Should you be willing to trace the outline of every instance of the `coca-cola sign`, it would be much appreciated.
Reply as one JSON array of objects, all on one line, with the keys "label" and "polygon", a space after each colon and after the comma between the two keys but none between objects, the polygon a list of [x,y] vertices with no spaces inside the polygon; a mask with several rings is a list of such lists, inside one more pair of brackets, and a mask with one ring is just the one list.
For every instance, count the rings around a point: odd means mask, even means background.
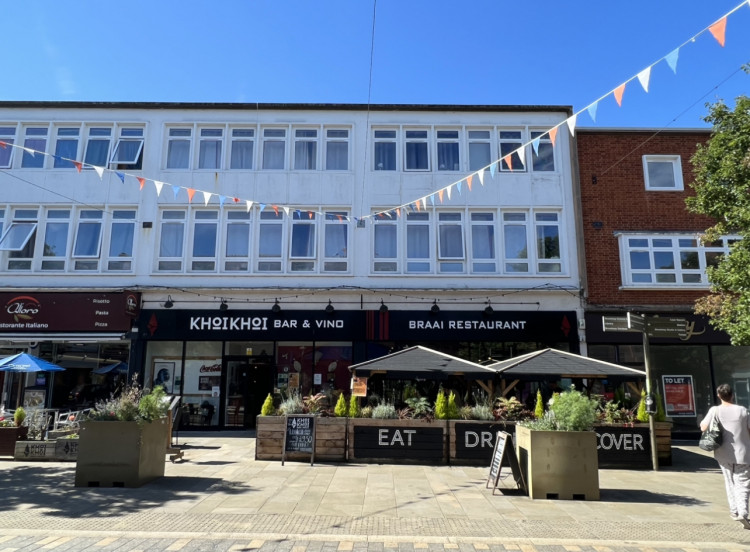
[{"label": "coca-cola sign", "polygon": [[4,305],[0,311],[0,332],[22,333],[43,332],[122,332],[129,331],[133,320],[139,314],[140,294],[133,292],[95,293],[26,293],[0,293],[0,305]]}]

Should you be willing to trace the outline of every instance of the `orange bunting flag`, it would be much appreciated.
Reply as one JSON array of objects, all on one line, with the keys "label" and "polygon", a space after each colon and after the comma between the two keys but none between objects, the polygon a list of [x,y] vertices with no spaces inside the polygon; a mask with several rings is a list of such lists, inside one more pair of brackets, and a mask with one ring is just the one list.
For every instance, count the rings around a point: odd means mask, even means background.
[{"label": "orange bunting flag", "polygon": [[[549,134],[551,142],[554,148],[557,133],[558,129],[558,127],[553,127],[555,128],[550,129]],[[510,167],[510,162],[509,165]]]},{"label": "orange bunting flag", "polygon": [[189,200],[189,203],[191,203],[194,195],[195,194],[195,190],[191,188],[187,188],[187,192]]},{"label": "orange bunting flag", "polygon": [[6,142],[2,141],[0,141],[0,147],[4,148],[2,149],[7,149],[7,145]]},{"label": "orange bunting flag", "polygon": [[714,37],[723,48],[725,44],[725,33],[726,29],[727,17],[725,16],[720,20],[713,24],[714,25],[709,26],[709,30]]},{"label": "orange bunting flag", "polygon": [[81,172],[82,168],[82,163],[75,161],[73,161],[73,163],[79,173]]},{"label": "orange bunting flag", "polygon": [[139,181],[141,191],[143,189],[145,182],[145,178],[139,177],[137,177],[138,182]]},{"label": "orange bunting flag", "polygon": [[313,219],[314,213],[312,211],[308,211],[308,215],[309,219]]},{"label": "orange bunting flag", "polygon": [[[511,154],[509,154],[504,157],[503,158],[508,167],[508,170],[512,171],[513,170],[512,163],[512,158]],[[554,139],[553,142],[554,144]]]},{"label": "orange bunting flag", "polygon": [[473,175],[469,175],[466,179],[469,191],[471,191],[471,190]]},{"label": "orange bunting flag", "polygon": [[614,95],[618,105],[620,108],[622,105],[622,100],[626,85],[626,83],[623,83],[614,90]]},{"label": "orange bunting flag", "polygon": [[443,199],[444,191],[442,188],[438,193],[439,199],[441,204],[443,203]]},{"label": "orange bunting flag", "polygon": [[240,201],[240,199],[236,197],[233,197],[233,202],[235,203],[239,203]]},{"label": "orange bunting flag", "polygon": [[278,210],[278,206],[276,205],[272,205],[272,208],[277,216],[278,216],[279,212]]},{"label": "orange bunting flag", "polygon": [[398,208],[396,209],[397,217],[401,218],[400,217],[401,215],[400,211],[400,208]]}]

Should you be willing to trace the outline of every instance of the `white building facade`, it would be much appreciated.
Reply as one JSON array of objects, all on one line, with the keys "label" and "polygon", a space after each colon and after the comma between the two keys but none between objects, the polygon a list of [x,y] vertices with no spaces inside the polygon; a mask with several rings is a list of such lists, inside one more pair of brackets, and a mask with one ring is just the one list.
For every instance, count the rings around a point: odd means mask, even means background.
[{"label": "white building facade", "polygon": [[121,360],[148,383],[158,379],[201,414],[192,421],[215,427],[251,427],[264,397],[274,391],[349,389],[348,366],[408,345],[420,344],[471,360],[506,357],[548,346],[578,352],[581,317],[578,212],[571,138],[565,125],[554,131],[571,114],[568,108],[480,106],[0,103],[0,279],[1,293],[0,343],[6,353],[28,348],[67,367],[54,381],[4,381],[5,401],[12,404],[24,386],[44,389],[54,406],[67,400],[66,388],[106,382],[89,374]]}]

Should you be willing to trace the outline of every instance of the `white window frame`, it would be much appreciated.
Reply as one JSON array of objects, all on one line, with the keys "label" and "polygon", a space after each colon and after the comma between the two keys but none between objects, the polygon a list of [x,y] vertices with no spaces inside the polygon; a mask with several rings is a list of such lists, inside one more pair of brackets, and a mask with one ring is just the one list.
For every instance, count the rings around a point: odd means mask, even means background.
[{"label": "white window frame", "polygon": [[[660,234],[656,233],[634,233],[622,232],[617,235],[619,243],[623,287],[628,288],[656,289],[661,288],[690,288],[705,289],[709,287],[706,271],[707,266],[715,264],[721,256],[729,254],[731,244],[741,238],[733,235],[721,237],[718,243],[709,244],[703,243],[701,234],[693,233]],[[673,268],[657,268],[656,264],[657,254],[671,252]],[[633,254],[646,255],[648,262],[648,268],[633,268]],[[697,256],[698,268],[685,267],[683,253]],[[671,275],[674,281],[669,281]]]},{"label": "white window frame", "polygon": [[[156,264],[156,272],[163,273],[183,272],[184,268],[184,259],[187,246],[186,230],[189,223],[188,211],[184,209],[164,209],[160,211],[159,224],[159,233],[158,240],[155,244]],[[180,245],[181,251],[172,256],[162,255],[164,232],[166,226],[181,226],[181,241]],[[168,266],[170,264],[174,265],[174,267]],[[170,216],[166,216],[169,212]]]},{"label": "white window frame", "polygon": [[[52,161],[52,169],[71,169],[75,168],[74,162],[79,161],[81,145],[81,124],[59,124],[54,126],[54,157]],[[68,142],[75,143],[75,150],[72,157],[65,156],[58,149]]]},{"label": "white window frame", "polygon": [[[493,162],[492,155],[493,147],[492,149],[493,134],[492,130],[487,128],[468,128],[466,131],[467,140],[466,157],[466,162],[470,171],[474,171],[485,168]],[[484,164],[472,164],[471,154],[472,146],[475,144],[481,144],[486,146],[488,162]],[[478,136],[477,133],[482,133],[482,136]]]},{"label": "white window frame", "polygon": [[[438,172],[459,172],[461,169],[461,156],[462,152],[461,141],[461,132],[459,129],[451,128],[437,128],[435,131],[435,150],[434,154],[435,162],[435,167]],[[458,150],[457,153],[458,166],[449,167],[441,165],[440,144],[454,144]],[[447,136],[446,133],[451,133],[452,136]],[[455,138],[453,135],[455,132]]]},{"label": "white window frame", "polygon": [[[372,127],[373,145],[373,161],[372,170],[377,171],[390,172],[399,170],[399,158],[400,154],[398,145],[399,135],[399,130],[393,127],[383,128]],[[377,158],[376,151],[379,144],[389,144],[393,145],[387,149],[393,149],[394,165],[392,169],[378,166],[382,164],[377,162]]]},{"label": "white window frame", "polygon": [[[349,269],[348,255],[351,236],[349,225],[348,213],[345,211],[326,211],[323,218],[323,227],[321,232],[321,258],[322,260],[321,271],[327,273],[346,273]],[[343,228],[344,240],[345,241],[343,250],[339,250],[336,255],[330,256],[327,255],[328,231],[334,228]]]},{"label": "white window frame", "polygon": [[[145,130],[143,125],[119,125],[116,129],[117,140],[113,148],[110,160],[110,164],[116,168],[124,167],[130,170],[141,170],[143,149],[144,147],[144,139]],[[121,159],[118,158],[121,145],[131,143],[138,143],[138,147],[134,150],[135,155]]]},{"label": "white window frame", "polygon": [[[404,138],[403,148],[404,172],[428,172],[431,170],[430,141],[430,130],[423,128],[411,128],[407,127],[402,130]],[[420,146],[419,151],[424,153],[426,157],[426,167],[409,167],[410,157],[408,153],[410,144]]]},{"label": "white window frame", "polygon": [[[436,213],[437,223],[437,247],[438,271],[441,273],[460,274],[465,273],[466,249],[465,217],[463,212],[441,210]],[[461,256],[451,256],[443,254],[443,234],[442,230],[447,228],[458,229],[460,233],[461,249]]]},{"label": "white window frame", "polygon": [[[111,217],[104,225],[107,230],[106,239],[106,261],[104,265],[106,272],[132,272],[134,269],[134,259],[137,246],[136,241],[137,235],[136,231],[137,211],[135,208],[119,208],[113,209]],[[124,255],[120,252],[114,256],[112,254],[113,240],[116,233],[115,228],[121,226],[127,226],[128,224],[131,228],[131,251],[129,255]]]},{"label": "white window frame", "polygon": [[[351,162],[351,144],[350,140],[351,132],[348,128],[325,127],[324,130],[325,150],[324,154],[325,158],[325,171],[349,171]],[[342,168],[331,168],[329,165],[329,149],[332,144],[346,144],[346,167]],[[334,133],[345,133],[345,135],[337,135]]]},{"label": "white window frame", "polygon": [[[316,171],[320,165],[320,138],[321,136],[320,129],[315,127],[295,127],[292,129],[293,141],[293,170],[298,171]],[[298,150],[298,145],[302,145],[302,147],[305,151],[304,156],[300,156]],[[313,151],[312,155],[308,155],[307,149],[311,143]],[[301,162],[304,166],[298,166]]]},{"label": "white window frame", "polygon": [[[44,228],[41,242],[42,246],[41,256],[38,260],[40,272],[64,272],[68,265],[68,260],[71,255],[72,228],[73,224],[72,207],[55,207],[45,209],[44,213],[43,228]],[[63,251],[56,254],[48,254],[46,249],[47,243],[47,234],[52,226],[65,226],[64,246]]]},{"label": "white window frame", "polygon": [[[253,211],[242,210],[238,209],[224,209],[220,246],[220,266],[222,272],[230,273],[249,272],[252,266],[252,262],[253,238],[256,232],[253,226],[254,220]],[[243,255],[228,255],[228,248],[230,244],[230,239],[234,235],[233,228],[238,228],[244,230],[246,238],[246,253]]]},{"label": "white window frame", "polygon": [[[319,246],[318,242],[320,238],[318,230],[318,214],[312,211],[308,211],[294,210],[288,218],[290,222],[290,228],[288,246],[289,272],[314,272],[317,267],[317,261]],[[312,252],[308,255],[295,255],[294,248],[294,237],[296,228],[303,226],[310,227],[313,234],[311,240]]]},{"label": "white window frame", "polygon": [[0,141],[5,142],[6,144],[5,148],[0,147],[0,153],[7,154],[7,163],[0,164],[0,168],[12,168],[15,156],[14,154],[16,149],[14,146],[18,129],[16,124],[4,124],[0,123]]},{"label": "white window frame", "polygon": [[[371,247],[372,254],[371,269],[373,274],[390,274],[399,273],[401,267],[400,252],[403,247],[399,240],[401,233],[399,221],[395,214],[390,217],[385,214],[380,214],[372,217],[373,232],[372,230]],[[394,256],[376,256],[377,246],[377,237],[378,233],[377,228],[387,228],[394,228],[395,235],[393,237],[395,252]]]},{"label": "white window frame", "polygon": [[[287,242],[287,218],[283,211],[276,212],[271,209],[265,209],[258,212],[257,231],[255,232],[254,247],[254,255],[255,261],[254,272],[261,273],[284,273],[285,260],[284,256],[287,249],[284,244]],[[278,250],[278,254],[268,255],[261,255],[261,243],[263,226],[272,226],[276,225],[280,227],[280,241]],[[270,264],[275,264],[274,268],[260,268],[263,263]]]},{"label": "white window frame", "polygon": [[[521,150],[524,146],[525,129],[521,128],[503,127],[498,129],[498,144],[499,158],[500,162],[498,164],[501,172],[526,172],[525,155],[523,162],[519,153],[513,153],[517,150]],[[504,137],[502,133],[519,133],[519,138]],[[511,157],[512,169],[508,167],[505,158],[509,153],[512,153]],[[503,151],[505,146],[510,144],[507,153]]]},{"label": "white window frame", "polygon": [[[535,242],[530,235],[530,213],[525,210],[510,210],[502,210],[500,214],[501,220],[502,249],[503,253],[502,258],[502,271],[504,274],[525,275],[533,274],[532,269],[534,261],[532,254]],[[507,247],[507,228],[517,226],[523,227],[523,235],[525,239],[526,257],[510,257]],[[525,270],[516,270],[508,268],[513,265],[523,265],[527,265]],[[513,219],[507,218],[506,220],[506,215],[517,217]]]},{"label": "white window frame", "polygon": [[[288,163],[288,147],[289,129],[286,127],[271,126],[261,127],[261,132],[262,148],[260,154],[260,170],[279,171],[286,170]],[[266,161],[266,150],[270,143],[279,143],[283,144],[282,167],[268,167]],[[275,135],[272,133],[281,133],[284,135]]]},{"label": "white window frame", "polygon": [[[73,259],[87,259],[100,258],[101,254],[101,247],[104,229],[104,220],[102,211],[94,209],[80,209],[77,213],[77,217],[75,231],[75,235],[71,255]],[[76,252],[78,245],[79,233],[83,226],[87,225],[99,225],[99,230],[98,241],[96,247],[96,252],[88,255],[78,255]],[[83,213],[97,213],[99,217],[85,218]]]},{"label": "white window frame", "polygon": [[[642,157],[645,185],[645,189],[649,191],[684,191],[684,186],[681,162],[681,157],[678,155],[645,155]],[[657,163],[667,163],[671,164],[674,186],[657,186],[652,184],[648,166],[650,162]]]},{"label": "white window frame", "polygon": [[[49,133],[49,125],[37,124],[27,124],[23,126],[23,147],[31,149],[41,153],[33,153],[23,152],[20,166],[24,169],[45,169],[47,155],[43,154],[47,152],[50,138]],[[33,147],[28,144],[36,141],[43,141],[43,148]],[[24,161],[30,158],[35,160],[34,165],[26,166]],[[36,167],[36,162],[37,158],[41,158],[41,163]],[[40,131],[37,133],[29,134],[29,130]]]},{"label": "white window frame", "polygon": [[[82,161],[84,164],[84,169],[90,169],[94,166],[103,167],[107,167],[113,140],[113,126],[104,124],[99,125],[95,124],[89,124],[85,126],[82,141],[86,143],[82,148]],[[89,161],[89,149],[92,142],[103,142],[107,141],[107,147],[101,164],[96,164]],[[109,134],[96,134],[106,130]]]},{"label": "white window frame", "polygon": [[[198,142],[198,146],[196,154],[197,158],[194,166],[199,170],[215,171],[223,169],[225,128],[224,125],[206,125],[204,126],[199,126],[196,133]],[[205,166],[203,158],[203,148],[210,143],[217,144],[218,150],[216,153],[216,166]]]},{"label": "white window frame", "polygon": [[[189,219],[190,221],[188,233],[188,258],[187,262],[188,272],[193,273],[205,273],[216,272],[217,266],[218,249],[221,242],[220,235],[221,226],[219,212],[217,209],[191,209]],[[209,255],[198,255],[195,250],[197,237],[196,230],[198,226],[213,227],[214,234],[213,247],[213,254]]]},{"label": "white window frame", "polygon": [[[530,137],[532,142],[529,147],[530,147],[531,162],[530,164],[532,172],[550,173],[554,173],[558,171],[557,153],[558,146],[553,145],[548,131],[544,130],[532,129],[530,132]],[[548,148],[551,152],[551,157],[553,166],[552,170],[544,170],[540,168],[537,168],[537,159],[540,157],[535,153],[532,141],[539,137],[539,149]],[[560,139],[559,134],[557,139]]]},{"label": "white window frame", "polygon": [[[434,250],[433,239],[434,241],[433,219],[430,212],[422,210],[417,212],[407,212],[405,218],[404,246],[403,250],[405,254],[405,272],[408,274],[429,274],[433,272]],[[416,227],[427,227],[427,234],[428,240],[426,257],[411,257],[409,251],[409,230]],[[425,265],[423,268],[419,265]]]},{"label": "white window frame", "polygon": [[[468,217],[466,234],[468,239],[467,250],[467,255],[469,259],[470,272],[473,274],[496,274],[498,271],[498,237],[503,235],[497,230],[497,213],[494,211],[470,211]],[[475,256],[474,249],[474,227],[487,227],[491,228],[492,241],[490,253],[490,257],[483,257]]]},{"label": "white window frame", "polygon": [[[234,126],[229,129],[228,139],[230,140],[229,157],[229,170],[254,170],[256,166],[257,140],[257,129],[254,127],[238,127]],[[251,142],[252,153],[250,157],[250,167],[233,167],[234,153],[234,147],[235,143],[246,143]]]},{"label": "white window frame", "polygon": [[[190,170],[192,165],[193,149],[193,137],[195,133],[195,129],[191,126],[184,126],[172,125],[167,127],[167,140],[165,156],[165,170],[174,171]],[[172,146],[180,143],[184,149],[185,144],[187,145],[186,162],[186,166],[170,166],[173,161],[171,156]],[[175,161],[180,160],[176,157]]]},{"label": "white window frame", "polygon": [[[563,253],[563,239],[561,213],[557,211],[538,210],[533,212],[534,236],[534,254],[536,262],[536,274],[563,274],[564,270],[563,260],[565,257]],[[540,239],[545,237],[540,235],[540,230],[546,227],[556,228],[557,232],[557,239],[558,257],[547,257],[543,256],[540,250],[542,246]],[[555,269],[556,265],[560,269]]]}]

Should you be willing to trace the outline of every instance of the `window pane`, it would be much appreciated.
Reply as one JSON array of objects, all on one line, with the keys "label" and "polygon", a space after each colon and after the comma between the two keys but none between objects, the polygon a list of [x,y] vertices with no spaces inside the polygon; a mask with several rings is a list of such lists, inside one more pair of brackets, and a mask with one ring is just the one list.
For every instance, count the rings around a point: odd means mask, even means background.
[{"label": "window pane", "polygon": [[674,256],[670,250],[669,252],[654,252],[654,264],[656,269],[675,269]]},{"label": "window pane", "polygon": [[240,141],[236,140],[232,142],[231,162],[230,169],[253,169],[253,151],[254,141]]},{"label": "window pane", "polygon": [[189,167],[190,140],[171,140],[168,147],[167,166],[168,169],[185,169]]},{"label": "window pane", "polygon": [[642,270],[651,269],[650,258],[648,252],[630,251],[630,264],[632,269]]},{"label": "window pane", "polygon": [[536,171],[554,171],[554,151],[551,143],[540,142],[537,154],[532,147],[533,170]]},{"label": "window pane", "polygon": [[47,223],[46,227],[45,236],[44,249],[43,256],[50,257],[61,257],[66,256],[67,239],[69,223],[65,222],[56,222],[54,223]]},{"label": "window pane", "polygon": [[162,230],[159,257],[181,257],[183,249],[183,233],[184,223],[172,223],[162,223]]},{"label": "window pane", "polygon": [[259,257],[281,257],[282,237],[282,226],[278,224],[264,224],[260,226],[259,233]]},{"label": "window pane", "polygon": [[472,255],[474,259],[495,259],[494,249],[495,251],[494,236],[494,227],[490,225],[474,225],[472,228]]},{"label": "window pane", "polygon": [[79,223],[74,250],[74,256],[79,257],[98,257],[101,232],[101,223],[97,222],[91,222],[87,223]]},{"label": "window pane", "polygon": [[27,243],[33,232],[36,227],[36,222],[21,223],[15,222],[10,225],[7,231],[0,241],[0,250],[9,250],[13,251],[22,249]]},{"label": "window pane", "polygon": [[327,142],[326,165],[326,170],[348,170],[348,142]]},{"label": "window pane", "polygon": [[295,141],[295,170],[316,170],[317,143],[312,141]]},{"label": "window pane", "polygon": [[670,162],[665,162],[647,161],[649,187],[654,188],[675,188],[674,165]]},{"label": "window pane", "polygon": [[9,168],[11,164],[12,158],[12,154],[14,150],[11,146],[14,142],[14,138],[8,138],[0,135],[0,140],[7,144],[5,147],[0,147],[0,168]]},{"label": "window pane", "polygon": [[[119,164],[124,164],[131,165],[138,164],[139,158],[143,144],[143,140],[125,140],[121,139],[118,142],[113,153],[112,162]],[[127,129],[123,129],[122,134],[124,137]]]},{"label": "window pane", "polygon": [[133,238],[135,226],[133,222],[116,222],[112,224],[109,252],[109,257],[132,257],[133,247]]},{"label": "window pane", "polygon": [[425,142],[406,142],[406,170],[427,170],[429,166],[428,161],[428,144]]},{"label": "window pane", "polygon": [[391,171],[396,170],[396,144],[393,142],[376,142],[374,146],[374,164],[375,170],[387,170]]},{"label": "window pane", "polygon": [[559,228],[556,226],[537,226],[537,254],[540,259],[560,259],[559,234]]},{"label": "window pane", "polygon": [[699,254],[695,251],[684,251],[680,252],[681,268],[686,269],[700,269]]},{"label": "window pane", "polygon": [[341,224],[326,224],[325,229],[325,257],[329,258],[334,257],[343,258],[347,258],[347,247],[348,225],[343,223]]},{"label": "window pane", "polygon": [[249,253],[249,233],[250,225],[245,223],[233,223],[228,225],[227,230],[226,257],[247,257]]},{"label": "window pane", "polygon": [[375,225],[374,234],[374,254],[375,258],[395,258],[397,254],[397,227],[394,225]]},{"label": "window pane", "polygon": [[463,234],[461,225],[441,225],[439,229],[439,246],[441,258],[463,258]]},{"label": "window pane", "polygon": [[[45,156],[40,154],[34,154],[24,151],[22,158],[22,168],[43,168]],[[40,152],[44,152],[46,149],[46,138],[27,138],[24,142],[24,147]]]},{"label": "window pane", "polygon": [[528,255],[526,240],[526,226],[506,225],[504,228],[505,240],[504,238],[505,252],[505,257],[509,259],[526,259]]},{"label": "window pane", "polygon": [[110,139],[89,139],[86,150],[84,161],[87,164],[101,167],[106,166],[109,147],[110,143]]},{"label": "window pane", "polygon": [[200,142],[199,155],[199,168],[204,169],[216,169],[221,168],[221,141],[215,140],[203,140]]},{"label": "window pane", "polygon": [[424,258],[429,258],[429,227],[426,225],[409,225],[407,228],[407,258],[411,259]]},{"label": "window pane", "polygon": [[214,257],[216,253],[217,223],[196,223],[194,226],[193,257]]},{"label": "window pane", "polygon": [[263,169],[284,169],[284,158],[285,142],[281,141],[265,141],[263,147]]},{"label": "window pane", "polygon": [[442,142],[437,143],[438,153],[438,170],[455,171],[460,170],[459,147],[459,143]]},{"label": "window pane", "polygon": [[294,224],[292,230],[291,253],[291,257],[302,257],[309,258],[315,256],[315,228],[313,224]]},{"label": "window pane", "polygon": [[489,165],[491,161],[490,156],[490,143],[469,143],[469,156],[470,170],[472,171],[481,169]]}]

